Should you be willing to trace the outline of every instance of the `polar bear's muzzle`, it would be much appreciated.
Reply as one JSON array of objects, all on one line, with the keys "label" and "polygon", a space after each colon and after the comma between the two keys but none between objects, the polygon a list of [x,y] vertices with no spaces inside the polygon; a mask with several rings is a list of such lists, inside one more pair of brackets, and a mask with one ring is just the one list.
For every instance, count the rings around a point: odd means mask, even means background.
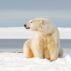
[{"label": "polar bear's muzzle", "polygon": [[30,29],[30,27],[27,27],[27,25],[25,23],[24,26],[26,29]]}]

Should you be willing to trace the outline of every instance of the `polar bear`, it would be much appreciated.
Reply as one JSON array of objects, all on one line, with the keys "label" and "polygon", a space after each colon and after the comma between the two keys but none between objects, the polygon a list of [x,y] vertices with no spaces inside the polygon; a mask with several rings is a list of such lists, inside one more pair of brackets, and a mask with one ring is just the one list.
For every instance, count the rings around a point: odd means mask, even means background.
[{"label": "polar bear", "polygon": [[57,28],[47,19],[45,18],[37,18],[33,19],[28,22],[26,23],[28,24],[24,24],[24,26],[27,30],[28,29],[32,31],[35,31],[36,32],[36,36],[35,34],[34,38],[27,40],[24,44],[23,48],[23,52],[25,56],[25,57],[30,58],[34,57],[43,58],[47,58],[47,59],[52,61],[55,60],[60,56],[62,56],[62,49],[60,47],[59,32]]}]

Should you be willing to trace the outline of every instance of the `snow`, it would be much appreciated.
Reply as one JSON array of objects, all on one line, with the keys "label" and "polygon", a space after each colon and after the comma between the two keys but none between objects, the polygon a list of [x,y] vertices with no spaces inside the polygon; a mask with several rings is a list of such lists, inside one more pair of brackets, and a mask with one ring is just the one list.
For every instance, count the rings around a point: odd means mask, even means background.
[{"label": "snow", "polygon": [[46,59],[32,58],[25,58],[23,54],[24,53],[0,53],[0,71],[71,71],[71,57],[68,55],[66,55],[62,58],[58,58],[57,60],[53,61],[52,62]]}]

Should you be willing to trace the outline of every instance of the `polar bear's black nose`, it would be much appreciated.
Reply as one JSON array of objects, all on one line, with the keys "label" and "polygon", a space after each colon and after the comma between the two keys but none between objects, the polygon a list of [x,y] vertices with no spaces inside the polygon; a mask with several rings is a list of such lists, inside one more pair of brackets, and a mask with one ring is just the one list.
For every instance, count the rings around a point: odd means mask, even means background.
[{"label": "polar bear's black nose", "polygon": [[24,27],[26,27],[26,24],[24,24]]},{"label": "polar bear's black nose", "polygon": [[24,26],[26,29],[30,29],[30,27],[27,27],[27,25],[25,23]]}]

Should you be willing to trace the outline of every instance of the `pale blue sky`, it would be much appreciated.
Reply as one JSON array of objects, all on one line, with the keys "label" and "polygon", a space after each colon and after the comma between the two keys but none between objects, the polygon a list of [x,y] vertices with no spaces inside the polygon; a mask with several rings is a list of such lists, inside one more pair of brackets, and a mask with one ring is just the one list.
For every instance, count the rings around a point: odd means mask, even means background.
[{"label": "pale blue sky", "polygon": [[58,9],[62,10],[60,9],[64,10],[62,9],[68,10],[66,9],[70,10],[71,8],[71,0],[0,0],[0,8],[3,9],[17,9],[30,10],[37,10],[41,9],[42,11],[42,9],[47,10],[58,10],[56,9],[60,10]]},{"label": "pale blue sky", "polygon": [[37,17],[46,17],[50,19],[55,25],[56,23],[56,26],[61,27],[71,27],[71,0],[0,0],[0,27],[19,27],[23,26],[24,23],[30,19]]}]

